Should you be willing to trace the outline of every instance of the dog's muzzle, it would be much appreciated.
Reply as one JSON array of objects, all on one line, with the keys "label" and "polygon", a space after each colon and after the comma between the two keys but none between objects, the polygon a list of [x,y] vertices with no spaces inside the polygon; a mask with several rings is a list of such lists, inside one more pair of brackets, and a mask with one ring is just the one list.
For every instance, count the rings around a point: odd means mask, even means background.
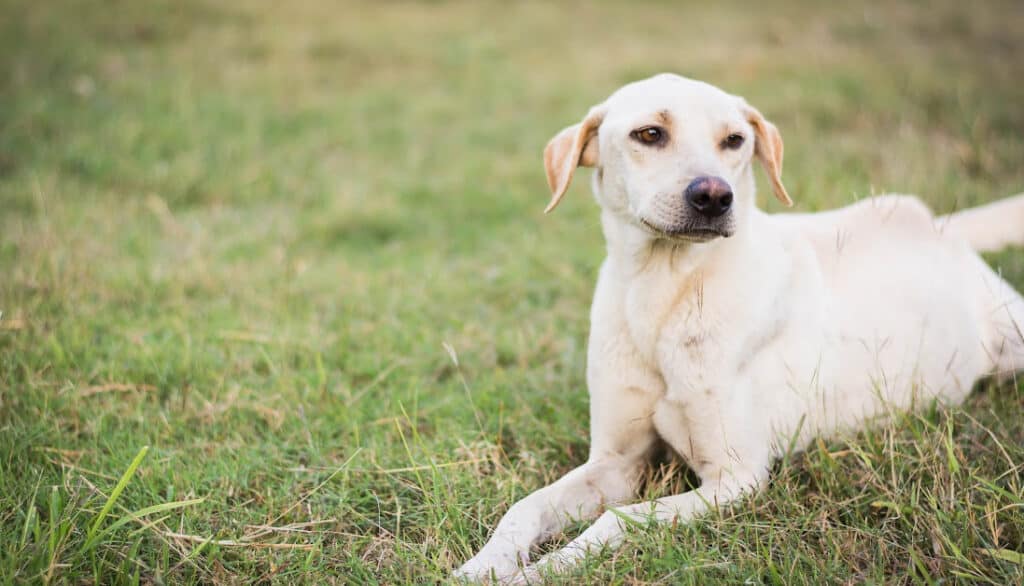
[{"label": "dog's muzzle", "polygon": [[705,242],[720,237],[730,237],[735,229],[731,211],[734,197],[731,187],[723,178],[712,176],[701,176],[692,180],[681,195],[660,200],[660,204],[649,207],[644,214],[639,216],[640,222],[657,236],[669,239],[696,242]]}]

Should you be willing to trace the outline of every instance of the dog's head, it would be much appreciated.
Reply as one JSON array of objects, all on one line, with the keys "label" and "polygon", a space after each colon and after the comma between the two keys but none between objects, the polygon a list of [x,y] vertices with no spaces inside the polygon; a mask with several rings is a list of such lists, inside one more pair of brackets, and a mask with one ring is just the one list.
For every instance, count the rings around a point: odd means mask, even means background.
[{"label": "dog's head", "polygon": [[768,174],[776,197],[786,205],[793,205],[781,181],[783,144],[777,129],[744,100],[710,85],[671,74],[663,74],[622,87],[601,104],[593,107],[581,122],[562,130],[546,145],[544,160],[552,198],[546,212],[555,208],[566,191],[577,166],[597,167],[593,179],[593,190],[600,205],[616,220],[631,226],[652,239],[703,242],[733,235],[742,226],[749,209],[755,205],[752,160],[759,159]]}]

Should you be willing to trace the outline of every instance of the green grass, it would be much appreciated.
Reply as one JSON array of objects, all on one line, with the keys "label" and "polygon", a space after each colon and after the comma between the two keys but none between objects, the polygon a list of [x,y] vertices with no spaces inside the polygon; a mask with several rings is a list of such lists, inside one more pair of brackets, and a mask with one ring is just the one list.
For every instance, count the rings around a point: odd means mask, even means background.
[{"label": "green grass", "polygon": [[[584,364],[588,303],[604,246],[586,181],[578,181],[556,214],[540,216],[548,196],[539,157],[547,139],[625,81],[667,70],[701,78],[745,96],[779,126],[786,140],[785,180],[800,210],[826,209],[887,190],[918,193],[941,212],[1024,190],[1024,11],[1017,2],[821,5],[817,3],[599,3],[299,2],[0,0],[0,396],[0,581],[7,583],[433,583],[471,555],[512,502],[584,461],[588,443]],[[962,408],[913,416],[850,439],[818,446],[781,464],[765,494],[696,524],[639,531],[620,552],[596,557],[570,583],[1019,583],[1024,581],[1024,385],[982,387]],[[653,467],[645,496],[680,491],[685,476],[670,465]],[[1019,250],[990,258],[1017,287],[1024,287],[1024,257]]]}]

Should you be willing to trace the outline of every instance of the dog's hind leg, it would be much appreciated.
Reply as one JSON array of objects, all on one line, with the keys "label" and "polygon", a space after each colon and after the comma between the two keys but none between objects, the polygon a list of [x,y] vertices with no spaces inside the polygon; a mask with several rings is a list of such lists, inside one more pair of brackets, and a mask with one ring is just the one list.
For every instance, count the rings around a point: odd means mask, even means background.
[{"label": "dog's hind leg", "polygon": [[1024,300],[1018,294],[1012,304],[1007,306],[1004,317],[999,323],[997,330],[998,339],[993,349],[998,351],[996,369],[997,374],[1001,376],[1009,376],[1024,370]]},{"label": "dog's hind leg", "polygon": [[1013,376],[1019,372],[1024,371],[1024,297],[1016,291],[1005,280],[998,279],[994,288],[991,305],[987,316],[990,321],[989,337],[986,349],[993,363],[993,371],[996,376],[1002,378]]}]

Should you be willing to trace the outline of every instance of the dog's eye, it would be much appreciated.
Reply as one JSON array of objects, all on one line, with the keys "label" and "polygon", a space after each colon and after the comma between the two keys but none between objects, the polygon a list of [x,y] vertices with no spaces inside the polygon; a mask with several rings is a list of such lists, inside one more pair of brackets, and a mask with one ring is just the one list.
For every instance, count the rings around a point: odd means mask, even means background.
[{"label": "dog's eye", "polygon": [[745,139],[741,134],[733,133],[729,135],[722,141],[721,146],[722,148],[731,150],[735,150],[739,148],[743,145]]},{"label": "dog's eye", "polygon": [[645,144],[652,145],[658,144],[664,141],[666,134],[661,128],[650,126],[652,127],[646,127],[635,130],[631,133],[631,137],[640,142]]}]

